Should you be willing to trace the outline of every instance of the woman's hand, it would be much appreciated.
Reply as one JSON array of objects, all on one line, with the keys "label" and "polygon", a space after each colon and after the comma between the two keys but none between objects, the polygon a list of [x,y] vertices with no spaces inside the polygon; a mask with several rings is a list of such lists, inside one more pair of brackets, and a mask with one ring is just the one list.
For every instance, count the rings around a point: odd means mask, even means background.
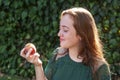
[{"label": "woman's hand", "polygon": [[34,64],[35,68],[36,76],[36,80],[47,80],[47,79],[44,74],[44,71],[42,65],[42,61],[39,59],[40,55],[36,52],[33,54],[31,54],[32,50],[32,48],[28,49],[29,50],[25,51],[26,48],[25,47],[21,50],[20,55],[21,56],[27,60],[29,62]]},{"label": "woman's hand", "polygon": [[32,49],[31,47],[27,52],[28,53],[24,53],[25,49],[25,47],[21,50],[20,55],[21,56],[27,60],[28,62],[32,63],[36,66],[41,66],[42,65],[42,61],[39,59],[40,55],[36,52],[35,53],[31,55]]}]

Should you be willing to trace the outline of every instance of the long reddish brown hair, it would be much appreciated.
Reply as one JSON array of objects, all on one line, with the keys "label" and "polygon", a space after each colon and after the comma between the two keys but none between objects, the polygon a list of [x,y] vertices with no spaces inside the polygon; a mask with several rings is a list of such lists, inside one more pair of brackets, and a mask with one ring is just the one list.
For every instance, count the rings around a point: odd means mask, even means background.
[{"label": "long reddish brown hair", "polygon": [[102,46],[98,33],[98,31],[93,17],[89,11],[83,8],[73,8],[65,10],[64,10],[61,15],[61,17],[67,14],[69,14],[72,18],[74,22],[74,24],[73,25],[76,31],[76,34],[80,36],[82,39],[82,51],[80,51],[78,56],[82,56],[83,58],[83,63],[91,67],[93,72],[94,73],[96,69],[96,65],[100,64],[98,62],[98,61],[102,61],[104,60]]}]

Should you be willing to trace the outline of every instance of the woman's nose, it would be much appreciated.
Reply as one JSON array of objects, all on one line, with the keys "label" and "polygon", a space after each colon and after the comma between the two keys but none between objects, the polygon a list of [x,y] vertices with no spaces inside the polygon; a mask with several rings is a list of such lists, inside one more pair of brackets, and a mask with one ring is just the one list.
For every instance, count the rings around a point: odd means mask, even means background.
[{"label": "woman's nose", "polygon": [[59,29],[58,35],[60,38],[60,31]]},{"label": "woman's nose", "polygon": [[59,37],[63,36],[63,31],[61,30],[59,30],[58,35]]}]

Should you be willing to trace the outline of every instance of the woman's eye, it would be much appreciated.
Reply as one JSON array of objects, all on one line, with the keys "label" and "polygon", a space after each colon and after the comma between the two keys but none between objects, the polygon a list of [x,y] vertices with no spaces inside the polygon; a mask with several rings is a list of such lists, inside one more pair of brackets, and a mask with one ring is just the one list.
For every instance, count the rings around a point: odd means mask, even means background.
[{"label": "woman's eye", "polygon": [[68,30],[63,30],[64,32],[68,32]]}]

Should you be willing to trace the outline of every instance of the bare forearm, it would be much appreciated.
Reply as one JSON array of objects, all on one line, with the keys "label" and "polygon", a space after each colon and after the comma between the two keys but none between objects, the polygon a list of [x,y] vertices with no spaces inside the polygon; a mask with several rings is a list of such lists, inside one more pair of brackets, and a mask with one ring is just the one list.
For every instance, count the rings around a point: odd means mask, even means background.
[{"label": "bare forearm", "polygon": [[36,78],[36,80],[47,80],[44,74],[44,71],[42,65],[40,66],[35,66]]}]

